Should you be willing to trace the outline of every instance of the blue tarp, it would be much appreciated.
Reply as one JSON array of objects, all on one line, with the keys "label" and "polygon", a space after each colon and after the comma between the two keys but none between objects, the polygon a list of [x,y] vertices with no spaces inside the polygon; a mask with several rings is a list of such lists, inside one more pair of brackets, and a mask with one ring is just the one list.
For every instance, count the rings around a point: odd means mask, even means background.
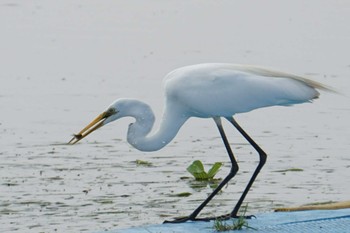
[{"label": "blue tarp", "polygon": [[[299,232],[315,233],[324,232],[341,233],[350,232],[350,209],[343,209],[339,210],[319,210],[290,212],[282,212],[264,213],[256,215],[256,218],[246,220],[249,226],[255,229],[246,228],[238,232],[251,232],[261,233],[274,232],[272,233]],[[192,233],[209,233],[216,232],[213,226],[214,224],[212,220],[211,222],[190,222],[174,224],[162,224],[145,226],[109,231],[106,233],[183,233],[187,232]],[[238,231],[225,231],[228,232],[236,232]],[[230,219],[228,223],[232,222]]]}]

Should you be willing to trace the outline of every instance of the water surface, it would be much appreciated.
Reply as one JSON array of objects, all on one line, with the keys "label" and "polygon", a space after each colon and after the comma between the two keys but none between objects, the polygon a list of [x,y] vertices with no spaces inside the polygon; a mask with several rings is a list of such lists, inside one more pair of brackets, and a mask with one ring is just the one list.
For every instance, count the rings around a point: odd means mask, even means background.
[{"label": "water surface", "polygon": [[[193,119],[186,123],[172,143],[163,150],[152,153],[139,152],[125,142],[127,126],[131,119],[124,119],[99,130],[73,147],[65,145],[72,135],[103,110],[117,97],[132,97],[142,99],[153,107],[156,115],[160,116],[163,104],[161,86],[162,77],[175,67],[202,62],[227,62],[257,64],[305,75],[338,89],[343,95],[324,93],[314,103],[299,105],[292,108],[278,107],[259,110],[237,116],[237,120],[268,154],[268,161],[246,199],[249,214],[270,211],[277,207],[327,201],[347,201],[350,191],[348,187],[350,161],[349,152],[350,103],[348,98],[350,70],[350,32],[348,28],[350,5],[347,1],[295,1],[287,3],[278,1],[250,4],[243,1],[200,2],[196,1],[177,2],[102,2],[91,0],[75,2],[63,1],[47,3],[33,1],[0,3],[0,23],[2,30],[0,49],[0,105],[1,109],[0,126],[0,232],[89,232],[162,222],[166,219],[189,214],[212,190],[209,184],[200,184],[192,180],[185,168],[195,160],[200,159],[208,169],[215,161],[225,162],[217,177],[222,179],[231,167],[213,120]],[[257,163],[257,154],[229,124],[224,124],[241,169],[234,179],[203,212],[203,216],[219,215],[231,211]],[[152,166],[142,166],[135,162],[139,159],[149,162]],[[186,197],[178,197],[183,192],[191,193]]]}]

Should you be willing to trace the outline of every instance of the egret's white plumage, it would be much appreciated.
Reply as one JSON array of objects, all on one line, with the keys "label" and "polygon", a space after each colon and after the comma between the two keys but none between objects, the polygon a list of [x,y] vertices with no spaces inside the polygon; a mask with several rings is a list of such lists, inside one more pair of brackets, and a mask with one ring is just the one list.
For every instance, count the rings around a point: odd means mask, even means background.
[{"label": "egret's white plumage", "polygon": [[232,116],[237,113],[247,112],[257,108],[278,105],[288,105],[306,102],[318,97],[319,94],[315,88],[323,87],[322,85],[313,81],[297,76],[269,70],[252,66],[248,66],[228,64],[217,64],[202,64],[183,67],[173,71],[166,76],[164,81],[166,101],[166,105],[178,105],[179,108],[183,108],[184,114],[197,117],[207,117],[222,116],[227,117]]},{"label": "egret's white plumage", "polygon": [[135,117],[135,122],[130,124],[127,135],[127,141],[136,148],[142,151],[153,151],[161,149],[173,139],[183,124],[191,117],[214,118],[224,142],[233,166],[230,173],[219,186],[189,217],[181,220],[194,220],[201,210],[211,199],[238,171],[238,167],[222,127],[220,117],[228,119],[259,153],[260,163],[235,208],[230,216],[235,216],[244,198],[266,160],[266,154],[244,131],[233,118],[234,114],[246,112],[259,108],[278,105],[287,106],[311,101],[319,96],[317,89],[330,90],[319,83],[300,76],[274,71],[262,67],[217,63],[208,63],[182,67],[171,72],[164,78],[165,103],[163,115],[159,129],[154,133],[150,135],[155,119],[153,112],[147,104],[135,99],[119,99],[110,105],[106,111],[101,114],[73,138],[69,143],[74,144],[98,128],[122,117]]}]

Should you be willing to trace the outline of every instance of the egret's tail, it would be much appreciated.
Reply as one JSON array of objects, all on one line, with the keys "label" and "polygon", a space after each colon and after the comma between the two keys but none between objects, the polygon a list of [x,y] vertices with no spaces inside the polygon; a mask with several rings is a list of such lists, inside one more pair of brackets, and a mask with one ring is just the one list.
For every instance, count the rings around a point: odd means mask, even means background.
[{"label": "egret's tail", "polygon": [[244,66],[244,69],[256,74],[265,76],[274,77],[280,77],[291,78],[302,82],[311,87],[316,89],[334,93],[340,93],[333,88],[326,85],[302,76],[297,75],[283,72],[265,68],[263,67],[258,66],[254,66],[248,65],[250,66]]},{"label": "egret's tail", "polygon": [[[299,80],[303,82],[307,85],[318,90],[320,90],[334,93],[338,93],[337,91],[330,87],[326,85],[316,81],[306,78],[298,76],[294,76],[296,77],[293,79]],[[318,97],[317,95],[316,99]]]}]

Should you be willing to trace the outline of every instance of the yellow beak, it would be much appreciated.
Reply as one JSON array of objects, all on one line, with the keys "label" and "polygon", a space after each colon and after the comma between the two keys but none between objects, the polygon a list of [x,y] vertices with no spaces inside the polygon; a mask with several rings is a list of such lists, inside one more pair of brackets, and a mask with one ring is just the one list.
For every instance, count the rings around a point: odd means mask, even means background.
[{"label": "yellow beak", "polygon": [[90,123],[83,129],[77,134],[74,134],[74,137],[67,143],[71,145],[72,145],[76,143],[88,135],[102,126],[104,122],[110,114],[106,113],[108,112],[104,112],[99,115]]}]

